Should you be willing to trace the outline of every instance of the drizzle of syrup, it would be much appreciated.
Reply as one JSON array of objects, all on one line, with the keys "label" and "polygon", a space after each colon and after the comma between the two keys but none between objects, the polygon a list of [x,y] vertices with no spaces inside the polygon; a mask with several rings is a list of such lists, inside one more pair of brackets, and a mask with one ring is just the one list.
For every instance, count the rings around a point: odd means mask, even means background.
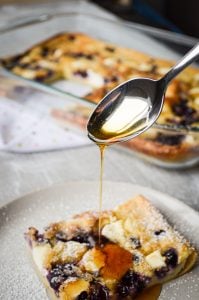
[{"label": "drizzle of syrup", "polygon": [[[104,246],[101,245],[101,231],[102,215],[103,193],[103,184],[104,162],[104,156],[107,145],[103,144],[98,144],[100,152],[100,169],[99,192],[99,216],[98,229],[99,241],[100,252],[98,247],[98,254],[100,254],[100,257],[104,256],[105,262],[103,269],[102,267],[101,273],[104,278],[110,279],[114,279],[119,280],[129,269],[132,265],[132,254],[128,251],[115,244],[108,243]],[[156,285],[145,290],[138,296],[135,298],[138,300],[157,300],[161,292],[162,285]]]},{"label": "drizzle of syrup", "polygon": [[101,249],[101,250],[105,256],[105,265],[103,269],[101,271],[103,277],[109,279],[115,279],[119,280],[129,269],[132,265],[132,254],[128,251],[115,244],[110,244],[110,243],[106,245]]},{"label": "drizzle of syrup", "polygon": [[[100,152],[100,163],[99,198],[99,210],[98,233],[99,238],[98,242],[99,244],[96,249],[96,255],[95,259],[100,263],[100,262],[104,261],[104,265],[101,270],[101,275],[106,279],[113,279],[120,280],[125,273],[129,270],[132,265],[132,254],[128,251],[115,244],[109,243],[101,246],[101,235],[102,215],[103,193],[103,184],[104,162],[104,158],[105,150],[108,144],[98,144],[96,143],[99,148]],[[157,300],[161,292],[162,285],[156,285],[145,290],[138,296],[135,298],[138,300]]]},{"label": "drizzle of syrup", "polygon": [[101,222],[102,210],[103,192],[103,182],[104,164],[104,154],[106,146],[106,145],[103,144],[99,144],[100,156],[100,173],[99,190],[99,219],[98,228],[99,242],[99,246],[101,242]]}]

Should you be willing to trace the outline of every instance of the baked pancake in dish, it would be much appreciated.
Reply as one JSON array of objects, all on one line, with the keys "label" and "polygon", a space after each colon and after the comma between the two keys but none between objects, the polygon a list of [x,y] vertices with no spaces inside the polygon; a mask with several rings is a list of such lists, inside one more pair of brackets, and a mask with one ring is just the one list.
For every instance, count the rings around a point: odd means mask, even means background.
[{"label": "baked pancake in dish", "polygon": [[101,237],[99,241],[98,233],[99,215],[95,212],[87,212],[74,216],[71,220],[50,224],[42,234],[36,228],[30,227],[25,236],[29,245],[34,263],[51,299],[71,300],[76,299],[80,300],[85,299],[93,300],[112,299],[133,299],[146,289],[152,286],[166,282],[187,272],[191,269],[196,261],[197,255],[196,250],[176,231],[171,227],[157,209],[146,199],[142,195],[116,207],[114,210],[102,212],[101,221]]},{"label": "baked pancake in dish", "polygon": [[[92,102],[98,103],[106,93],[119,84],[131,78],[138,77],[148,77],[154,79],[158,79],[164,75],[175,62],[168,61],[150,56],[132,49],[129,49],[96,39],[83,33],[70,33],[65,32],[55,36],[34,46],[25,52],[14,57],[6,58],[0,61],[3,66],[12,72],[25,78],[45,83],[50,83],[60,79],[69,79],[77,82],[84,83],[92,87],[92,91],[83,97]],[[199,128],[199,72],[197,68],[188,68],[169,84],[165,97],[165,101],[162,112],[157,122],[160,124],[189,128]],[[168,162],[178,162],[199,156],[199,134],[186,134],[175,132],[164,131],[156,130],[149,130],[142,135],[125,144],[125,146],[129,148],[158,159]],[[69,113],[63,109],[61,112],[57,110],[53,114],[56,119],[61,118],[61,123],[71,121],[71,112]],[[80,118],[78,124],[84,125],[85,121],[85,117],[80,112],[74,119]]]}]

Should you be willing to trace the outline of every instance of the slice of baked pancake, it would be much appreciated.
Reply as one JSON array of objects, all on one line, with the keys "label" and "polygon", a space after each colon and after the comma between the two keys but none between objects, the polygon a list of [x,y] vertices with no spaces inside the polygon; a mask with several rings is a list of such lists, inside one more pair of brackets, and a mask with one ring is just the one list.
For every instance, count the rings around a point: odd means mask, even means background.
[{"label": "slice of baked pancake", "polygon": [[95,212],[87,212],[74,216],[71,220],[54,223],[47,227],[42,234],[31,226],[25,235],[31,250],[32,257],[40,277],[44,283],[51,299],[76,300],[133,299],[149,287],[166,282],[183,274],[191,269],[196,261],[197,255],[196,250],[176,231],[170,226],[158,210],[146,199],[142,195],[137,197],[119,206],[111,211],[104,211],[101,216],[101,237],[98,236],[99,215]]}]

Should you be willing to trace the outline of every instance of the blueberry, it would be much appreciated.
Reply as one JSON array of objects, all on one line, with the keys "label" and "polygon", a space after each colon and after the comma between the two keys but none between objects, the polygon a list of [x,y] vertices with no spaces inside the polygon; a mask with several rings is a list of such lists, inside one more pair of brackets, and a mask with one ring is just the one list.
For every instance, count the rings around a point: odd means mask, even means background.
[{"label": "blueberry", "polygon": [[81,292],[82,293],[78,296],[77,300],[88,300],[89,298],[88,297],[88,293],[85,291]]},{"label": "blueberry", "polygon": [[66,279],[64,276],[60,275],[49,277],[49,276],[48,274],[47,278],[49,281],[51,287],[56,291],[58,291],[58,290],[60,286]]},{"label": "blueberry", "polygon": [[175,115],[179,116],[183,116],[186,110],[186,102],[184,101],[180,101],[182,102],[173,105],[172,107],[172,111],[173,111]]},{"label": "blueberry", "polygon": [[47,70],[47,72],[46,77],[49,78],[53,76],[54,75],[54,71],[52,70]]},{"label": "blueberry", "polygon": [[92,60],[93,59],[93,55],[92,54],[88,54],[84,56],[89,60]]},{"label": "blueberry", "polygon": [[194,120],[197,119],[196,112],[196,110],[188,105],[188,101],[185,99],[181,99],[181,101],[177,103],[175,103],[172,107],[172,111],[173,111],[175,115],[182,117],[182,120],[179,121],[179,124],[184,126],[189,125],[197,121]]},{"label": "blueberry", "polygon": [[148,277],[132,271],[128,271],[122,278],[117,286],[116,291],[119,297],[124,297],[129,296],[134,297],[138,292],[142,291],[149,282],[150,280],[150,278]]},{"label": "blueberry", "polygon": [[166,263],[168,267],[175,268],[177,266],[178,260],[178,256],[177,251],[173,248],[168,249],[165,253],[164,251],[163,257],[164,255],[166,259],[165,260]]},{"label": "blueberry", "polygon": [[35,236],[35,240],[39,243],[47,243],[48,241],[49,240],[45,238],[44,235],[45,234],[40,234],[38,230],[36,230],[34,236]]},{"label": "blueberry", "polygon": [[151,279],[147,276],[139,274],[138,273],[138,278],[137,289],[139,292],[143,290],[149,283]]},{"label": "blueberry", "polygon": [[139,239],[140,238],[131,237],[130,239],[134,247],[134,249],[137,249],[141,247],[141,243]]},{"label": "blueberry", "polygon": [[56,291],[58,291],[59,288],[61,284],[65,281],[67,277],[66,277],[60,272],[60,274],[57,273],[59,273],[56,269],[56,271],[52,270],[48,273],[47,278],[51,287],[52,288]]},{"label": "blueberry", "polygon": [[117,82],[118,81],[118,77],[114,75],[110,78],[111,83],[112,82]]},{"label": "blueberry", "polygon": [[156,275],[158,279],[163,279],[166,275],[168,271],[168,268],[166,267],[162,267],[162,268],[155,270],[155,275]]},{"label": "blueberry", "polygon": [[156,236],[163,235],[165,234],[165,230],[160,229],[160,230],[155,231],[154,233]]},{"label": "blueberry", "polygon": [[[110,240],[103,236],[101,236],[100,239],[100,245],[98,246],[102,247],[106,245],[108,243],[110,243]],[[99,244],[99,236],[94,237],[96,238],[96,243]]]},{"label": "blueberry", "polygon": [[68,34],[68,40],[73,41],[76,39],[75,35],[70,34],[69,36]]},{"label": "blueberry", "polygon": [[107,287],[103,285],[98,282],[94,282],[92,283],[91,284],[90,289],[89,300],[106,300],[110,299],[109,296],[109,291]]},{"label": "blueberry", "polygon": [[51,78],[52,77],[54,73],[53,70],[46,70],[46,74],[41,75],[37,75],[35,78],[36,81],[43,82],[47,79]]},{"label": "blueberry", "polygon": [[49,53],[49,49],[47,47],[43,47],[41,51],[41,55],[44,57],[46,57]]},{"label": "blueberry", "polygon": [[186,117],[187,116],[191,116],[196,113],[196,110],[194,108],[190,107],[187,106],[187,108],[185,112]]},{"label": "blueberry", "polygon": [[85,243],[89,244],[89,239],[90,237],[88,233],[86,232],[79,232],[78,234],[74,236],[71,240],[74,241],[81,243]]},{"label": "blueberry", "polygon": [[196,122],[199,122],[199,116],[196,115],[196,114],[192,114],[194,115],[186,117],[181,118],[181,120],[172,119],[168,118],[165,120],[169,123],[171,123],[177,125],[181,125],[186,126],[191,125]]},{"label": "blueberry", "polygon": [[88,77],[88,74],[86,70],[78,70],[74,72],[74,75],[78,76],[82,76],[80,77],[84,78]]},{"label": "blueberry", "polygon": [[38,243],[47,243],[48,241],[49,240],[45,238],[43,234],[38,234],[36,237]]},{"label": "blueberry", "polygon": [[171,146],[175,146],[180,145],[183,140],[185,136],[183,135],[169,135],[163,134],[159,132],[155,140],[156,141],[161,144],[165,144]]},{"label": "blueberry", "polygon": [[[99,241],[99,237],[91,233],[86,232],[82,231],[81,231],[77,233],[78,234],[74,236],[70,239],[73,241],[79,242],[80,243],[84,243],[88,245],[88,247],[92,247],[91,248],[95,246],[98,242]],[[107,239],[103,237],[101,237],[101,243],[104,244]]]},{"label": "blueberry", "polygon": [[68,276],[70,275],[71,276],[75,274],[75,266],[71,264],[64,264],[62,269],[64,274]]},{"label": "blueberry", "polygon": [[123,298],[128,296],[130,292],[129,291],[129,287],[124,285],[125,284],[119,283],[117,287],[117,292],[120,297]]},{"label": "blueberry", "polygon": [[197,111],[193,108],[188,106],[188,101],[185,99],[181,99],[181,101],[177,103],[172,106],[172,111],[178,116],[190,116],[192,115]]},{"label": "blueberry", "polygon": [[47,278],[51,287],[57,292],[60,286],[69,276],[76,277],[74,266],[70,264],[56,264],[49,272],[47,275]]},{"label": "blueberry", "polygon": [[89,235],[86,233],[82,233],[84,232],[80,233],[72,238],[71,240],[74,241],[81,243],[88,243],[88,241]]},{"label": "blueberry", "polygon": [[115,82],[117,82],[119,78],[115,75],[112,75],[114,76],[104,78],[104,83]]},{"label": "blueberry", "polygon": [[135,283],[136,282],[137,282],[138,277],[137,273],[130,271],[128,272],[123,276],[122,281],[123,283],[129,286]]},{"label": "blueberry", "polygon": [[189,117],[184,117],[183,119],[179,121],[179,124],[185,126],[190,125],[196,122],[199,122],[199,117],[197,115],[193,115]]}]

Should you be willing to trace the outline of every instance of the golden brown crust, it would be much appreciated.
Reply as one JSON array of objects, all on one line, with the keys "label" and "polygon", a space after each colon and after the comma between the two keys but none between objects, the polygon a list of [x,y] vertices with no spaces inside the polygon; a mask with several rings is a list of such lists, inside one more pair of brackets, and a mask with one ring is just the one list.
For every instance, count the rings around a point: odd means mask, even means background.
[{"label": "golden brown crust", "polygon": [[173,163],[179,162],[188,161],[197,157],[198,157],[199,149],[199,145],[196,145],[184,143],[180,143],[180,144],[176,146],[174,145],[172,146],[164,144],[161,144],[153,140],[146,139],[139,137],[124,143],[123,146],[127,147],[127,148],[135,150],[148,156],[156,158],[166,162],[175,162]]}]

